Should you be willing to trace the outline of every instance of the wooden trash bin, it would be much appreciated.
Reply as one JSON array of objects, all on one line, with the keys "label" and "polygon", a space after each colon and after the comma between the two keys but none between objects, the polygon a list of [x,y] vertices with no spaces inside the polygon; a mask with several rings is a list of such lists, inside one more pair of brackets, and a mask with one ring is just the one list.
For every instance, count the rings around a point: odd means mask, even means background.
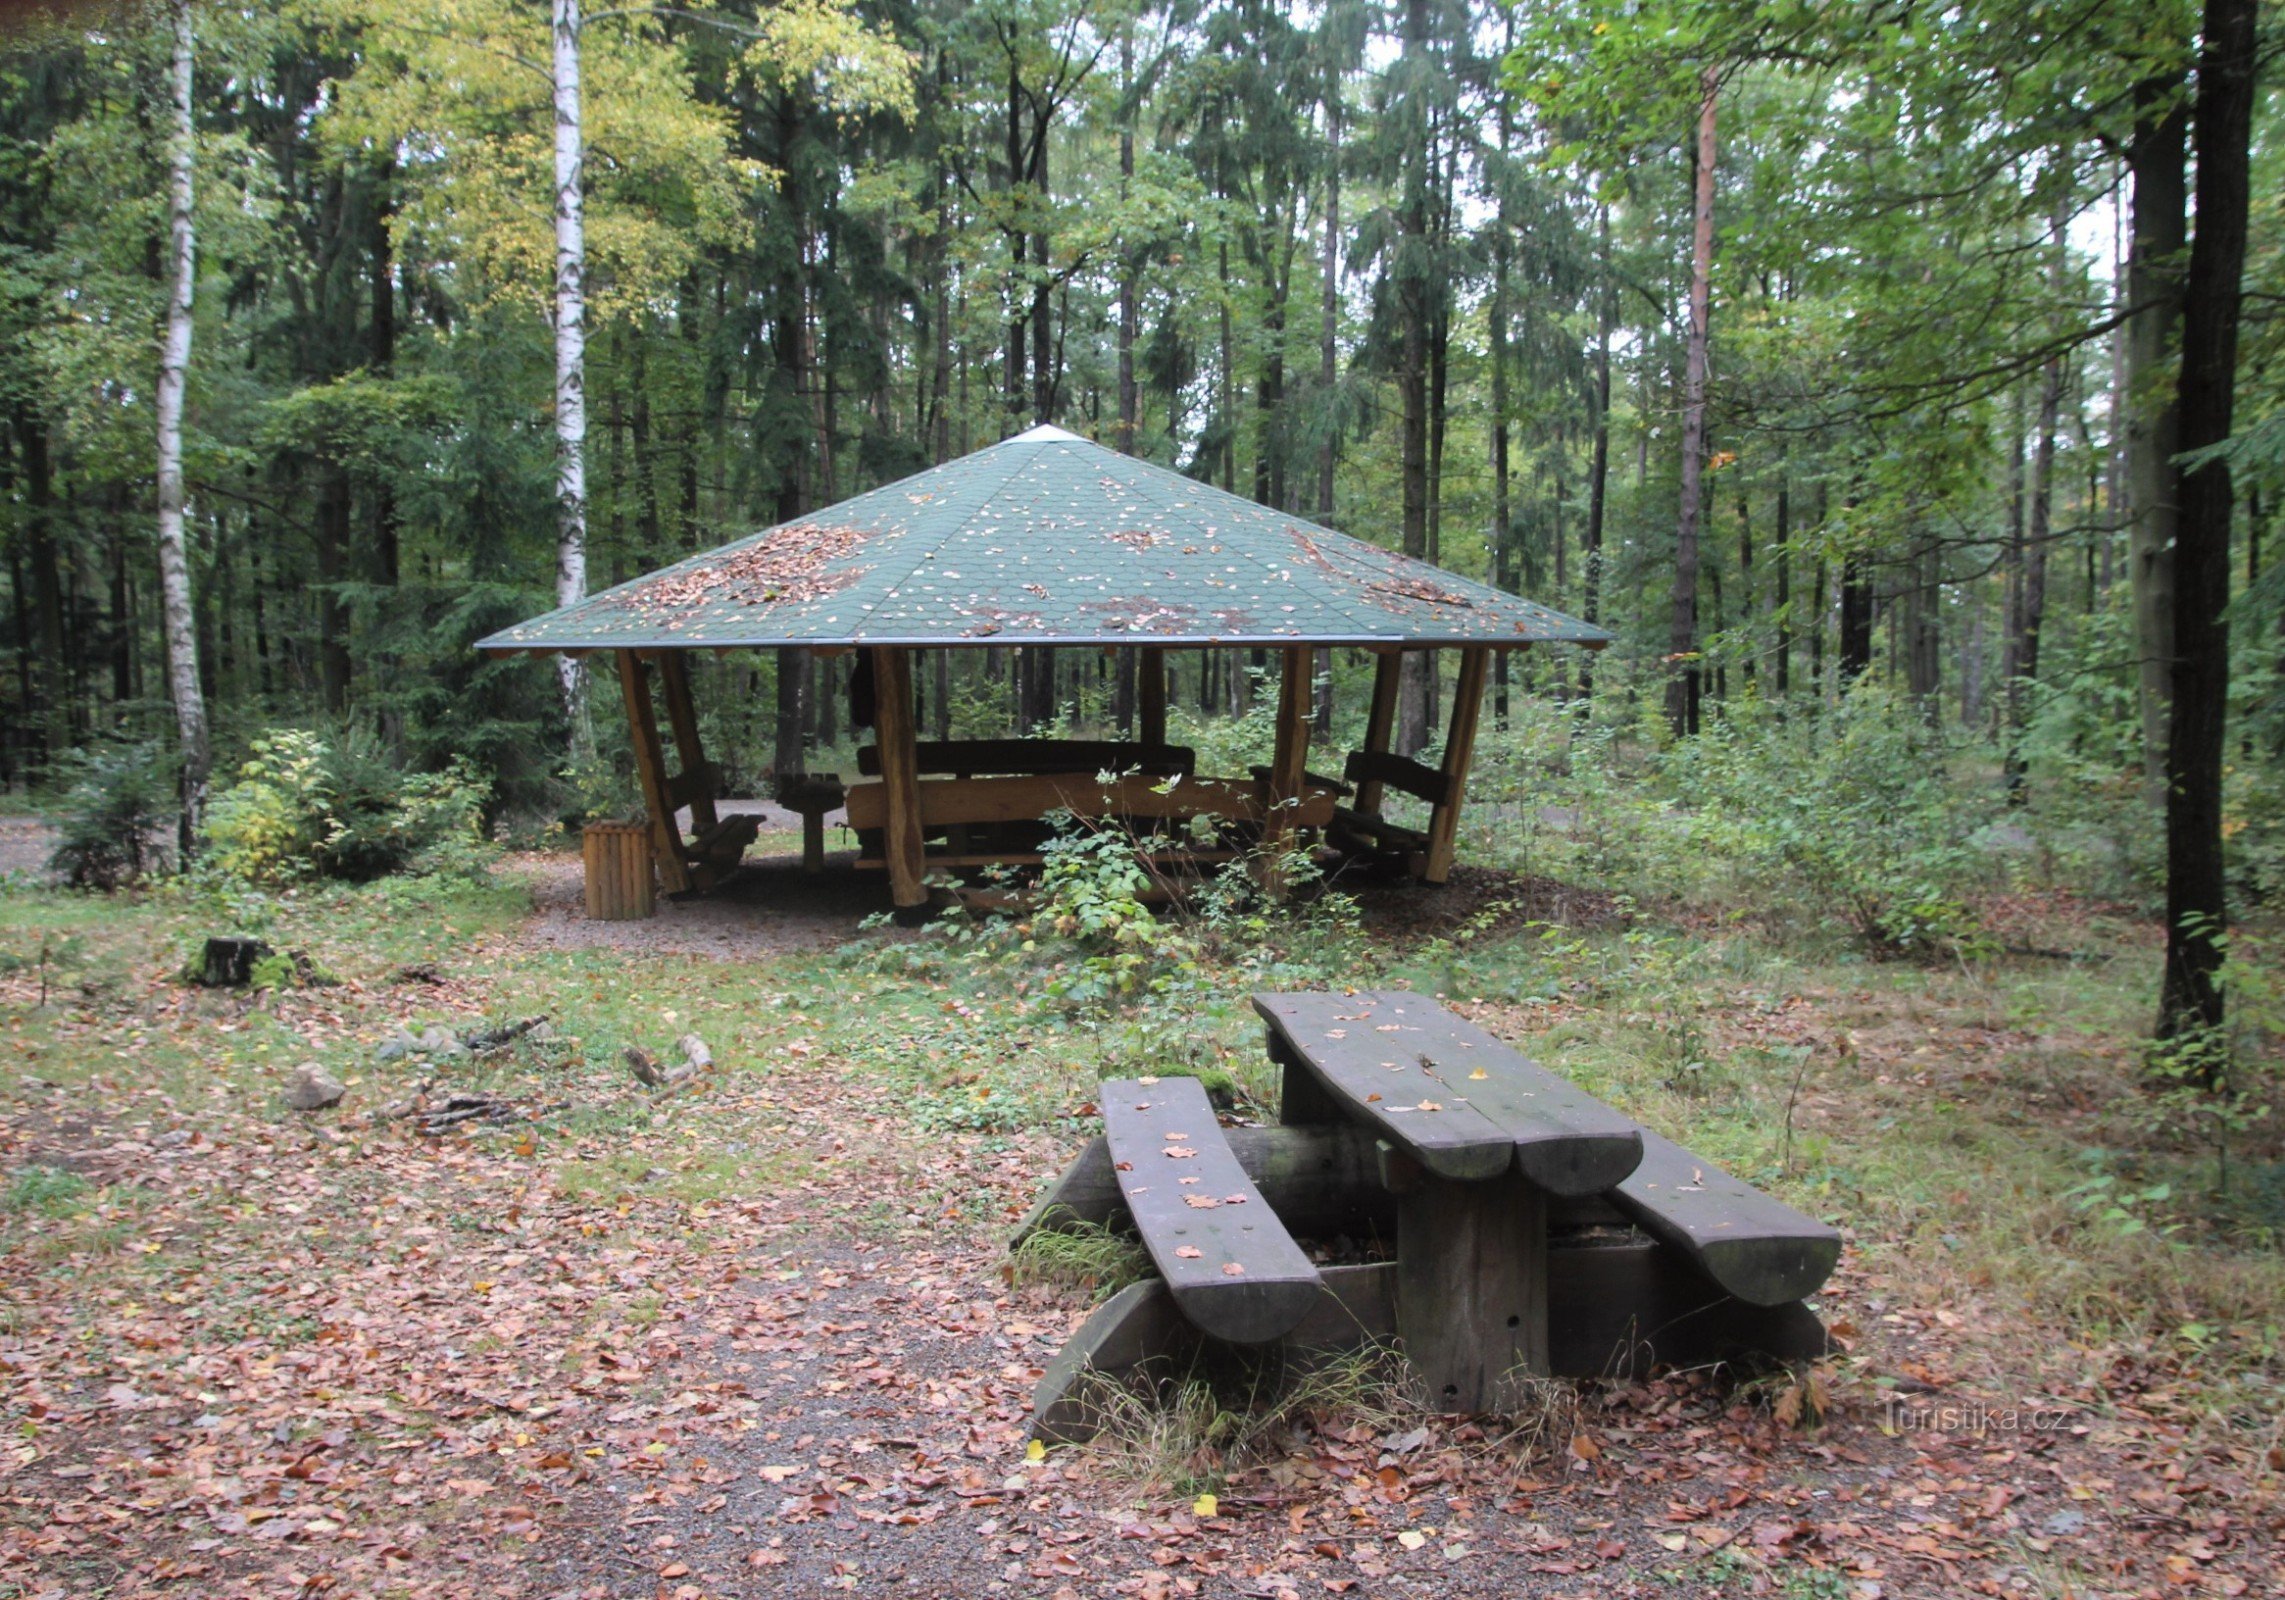
[{"label": "wooden trash bin", "polygon": [[651,829],[641,820],[606,820],[586,824],[582,835],[586,916],[596,920],[640,920],[654,915],[654,880]]}]

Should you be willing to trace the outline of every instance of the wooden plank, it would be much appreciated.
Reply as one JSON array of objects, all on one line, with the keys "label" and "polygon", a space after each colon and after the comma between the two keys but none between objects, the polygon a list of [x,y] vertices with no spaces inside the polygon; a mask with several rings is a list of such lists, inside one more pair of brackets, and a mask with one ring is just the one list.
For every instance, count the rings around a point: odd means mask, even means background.
[{"label": "wooden plank", "polygon": [[1096,1435],[1105,1420],[1098,1387],[1118,1384],[1138,1368],[1157,1363],[1177,1363],[1199,1346],[1199,1334],[1180,1311],[1163,1280],[1149,1279],[1128,1286],[1097,1309],[1053,1358],[1033,1389],[1033,1435],[1051,1442],[1080,1443]]},{"label": "wooden plank", "polygon": [[[1360,1027],[1371,1028],[1385,1051],[1396,1051],[1443,1085],[1452,1097],[1465,1099],[1511,1133],[1516,1145],[1518,1169],[1550,1193],[1566,1196],[1598,1195],[1619,1183],[1641,1163],[1645,1135],[1631,1118],[1536,1063],[1478,1025],[1451,1013],[1431,998],[1407,991],[1365,991],[1345,996],[1295,995],[1295,1025],[1322,1029],[1344,1025],[1330,1020],[1337,1014],[1365,1019],[1345,1024],[1352,1039]],[[1380,1034],[1381,1024],[1396,1024],[1400,1032]]]},{"label": "wooden plank", "polygon": [[1430,1172],[1459,1181],[1487,1179],[1506,1171],[1516,1159],[1514,1134],[1420,1068],[1417,1051],[1394,1042],[1396,1024],[1372,1021],[1370,1002],[1353,1005],[1342,996],[1319,994],[1256,994],[1253,1005],[1298,1060],[1304,1062],[1347,1114],[1377,1131]]},{"label": "wooden plank", "polygon": [[1448,879],[1455,853],[1457,828],[1470,770],[1491,651],[1486,647],[1476,646],[1462,649],[1442,765],[1445,792],[1433,809],[1428,830],[1428,843],[1422,881],[1440,885]]},{"label": "wooden plank", "polygon": [[[1361,1130],[1339,1124],[1317,1127],[1242,1127],[1221,1130],[1240,1168],[1289,1232],[1310,1237],[1393,1237],[1394,1209],[1376,1186],[1373,1140]],[[1099,1136],[1088,1143],[1034,1205],[1011,1237],[1009,1249],[1017,1249],[1032,1234],[1077,1224],[1131,1226],[1106,1139]]]},{"label": "wooden plank", "polygon": [[717,775],[705,756],[689,685],[685,651],[665,650],[656,654],[659,679],[680,763],[679,784],[688,785],[676,798],[691,810],[691,831],[697,834],[714,827],[719,820],[716,807]]},{"label": "wooden plank", "polygon": [[1181,1310],[1202,1332],[1237,1343],[1264,1343],[1292,1328],[1317,1295],[1318,1272],[1270,1208],[1223,1138],[1204,1088],[1194,1077],[1108,1081],[1098,1091],[1108,1147],[1129,1214]]},{"label": "wooden plank", "polygon": [[1399,1337],[1433,1410],[1478,1414],[1508,1409],[1519,1399],[1518,1381],[1548,1376],[1545,1194],[1519,1172],[1511,1171],[1486,1181],[1458,1182],[1429,1174],[1399,1199],[1396,1310]]},{"label": "wooden plank", "polygon": [[[876,733],[883,760],[882,782],[865,787],[878,790],[884,802],[878,822],[884,833],[882,852],[888,868],[893,904],[902,912],[915,912],[929,901],[923,875],[923,829],[915,764],[916,731],[908,649],[884,647],[875,649]],[[857,820],[852,795],[851,820]]]},{"label": "wooden plank", "polygon": [[[1726,1296],[1668,1249],[1639,1236],[1577,1241],[1552,1238],[1547,1255],[1548,1365],[1551,1375],[1565,1378],[1642,1377],[1655,1365],[1688,1368],[1735,1360],[1808,1360],[1830,1353],[1831,1342],[1817,1316],[1798,1300],[1767,1308]],[[1321,1268],[1324,1289],[1318,1302],[1281,1343],[1294,1354],[1332,1354],[1397,1337],[1399,1262]]]},{"label": "wooden plank", "polygon": [[1345,775],[1349,783],[1356,786],[1360,795],[1369,787],[1377,794],[1384,788],[1394,788],[1434,805],[1440,803],[1450,790],[1443,771],[1389,752],[1360,750],[1350,753],[1345,762]]},{"label": "wooden plank", "polygon": [[1305,646],[1281,649],[1282,663],[1274,749],[1265,789],[1262,889],[1273,898],[1282,898],[1286,886],[1279,858],[1295,835],[1298,812],[1308,792],[1305,776],[1309,737],[1310,683],[1314,653]]},{"label": "wooden plank", "polygon": [[[1547,1254],[1548,1368],[1555,1377],[1641,1377],[1655,1365],[1688,1368],[1729,1361],[1807,1360],[1829,1353],[1830,1341],[1816,1315],[1798,1301],[1762,1308],[1725,1295],[1667,1248],[1637,1236],[1583,1241],[1551,1240]],[[1034,1433],[1055,1442],[1081,1442],[1097,1433],[1106,1417],[1100,1399],[1108,1386],[1131,1382],[1137,1372],[1173,1373],[1194,1363],[1202,1344],[1161,1280],[1151,1279],[1128,1287],[1095,1311],[1051,1362],[1033,1393]],[[1279,1342],[1289,1375],[1397,1337],[1399,1262],[1321,1268],[1318,1292],[1303,1316]]]},{"label": "wooden plank", "polygon": [[[1401,686],[1402,651],[1386,650],[1376,655],[1374,683],[1365,731],[1363,754],[1386,754],[1390,749]],[[1382,804],[1382,788],[1380,782],[1368,780],[1358,784],[1355,800],[1356,809],[1367,815],[1379,816]]]},{"label": "wooden plank", "polygon": [[1735,1177],[1671,1141],[1644,1130],[1642,1163],[1612,1193],[1613,1202],[1648,1232],[1698,1264],[1725,1291],[1750,1304],[1768,1306],[1803,1298],[1821,1286],[1837,1264],[1841,1243],[1837,1231]]},{"label": "wooden plank", "polygon": [[1167,683],[1165,650],[1157,647],[1140,647],[1137,662],[1138,717],[1137,730],[1144,745],[1164,745],[1166,735]]},{"label": "wooden plank", "polygon": [[[919,741],[915,769],[922,775],[1030,775],[1137,771],[1159,777],[1195,771],[1195,748],[1166,745],[1162,739],[1136,742],[1089,740],[997,739],[977,740]],[[867,744],[856,751],[860,775],[878,776],[881,768],[878,745]]]},{"label": "wooden plank", "polygon": [[630,740],[645,801],[653,842],[653,855],[660,886],[669,894],[687,892],[693,885],[676,819],[676,808],[668,793],[664,756],[645,667],[634,651],[615,651],[630,732]]},{"label": "wooden plank", "polygon": [[[1183,820],[1212,815],[1232,821],[1260,821],[1264,815],[1262,787],[1243,780],[1185,777],[1174,781],[1137,775],[1102,783],[1087,774],[916,780],[920,827],[930,832],[957,825],[1034,821],[1059,808],[1081,815]],[[888,808],[882,783],[861,783],[850,786],[846,801],[850,826],[861,830],[884,826]],[[1331,820],[1335,797],[1322,791],[1306,790],[1292,814],[1295,826],[1320,827]]]}]

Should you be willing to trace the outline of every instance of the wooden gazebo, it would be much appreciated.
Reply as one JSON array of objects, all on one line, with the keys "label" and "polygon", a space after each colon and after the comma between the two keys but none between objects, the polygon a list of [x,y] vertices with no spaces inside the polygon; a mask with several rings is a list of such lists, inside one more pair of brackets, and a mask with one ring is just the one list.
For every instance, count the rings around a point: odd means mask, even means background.
[{"label": "wooden gazebo", "polygon": [[[844,801],[866,865],[885,869],[899,910],[926,906],[929,873],[1037,858],[1037,820],[1056,809],[1131,822],[1145,838],[1202,816],[1270,845],[1309,828],[1340,848],[1391,859],[1429,883],[1448,874],[1491,653],[1547,641],[1602,646],[1602,629],[1043,425],[944,465],[688,559],[488,637],[485,652],[609,653],[616,659],[663,886],[670,893],[704,886],[736,863],[753,830],[716,814],[716,779],[701,744],[685,661],[690,650],[789,649],[868,652],[875,738]],[[921,741],[914,712],[913,655],[920,650],[993,647],[1137,648],[1137,741],[1120,745],[1037,740]],[[1246,778],[1197,776],[1188,751],[1166,744],[1165,650],[1237,648],[1276,651],[1281,671],[1274,757]],[[1313,652],[1328,645],[1366,649],[1378,655],[1367,734],[1338,781],[1306,771]],[[1392,753],[1403,652],[1442,647],[1460,652],[1447,741],[1436,769]],[[1383,793],[1393,787],[1430,804],[1425,830],[1404,829],[1383,817]],[[659,712],[678,758],[670,773]]]}]

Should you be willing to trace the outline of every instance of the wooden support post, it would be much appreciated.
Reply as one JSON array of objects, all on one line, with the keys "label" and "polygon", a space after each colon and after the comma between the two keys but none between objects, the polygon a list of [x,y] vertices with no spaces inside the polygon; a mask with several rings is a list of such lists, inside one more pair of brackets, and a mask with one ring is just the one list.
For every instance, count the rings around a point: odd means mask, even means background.
[{"label": "wooden support post", "polygon": [[[1390,649],[1376,654],[1374,683],[1363,748],[1373,754],[1385,754],[1390,749],[1399,697],[1403,654],[1402,650]],[[1378,818],[1382,813],[1383,785],[1377,780],[1366,780],[1357,786],[1354,810],[1363,815]]]},{"label": "wooden support post", "polygon": [[1139,742],[1146,746],[1163,746],[1166,741],[1166,651],[1161,647],[1138,647],[1137,671],[1138,685],[1138,724]]},{"label": "wooden support post", "polygon": [[669,722],[678,755],[680,774],[687,781],[683,784],[691,814],[691,833],[700,836],[718,824],[714,781],[704,753],[688,681],[684,651],[663,649],[655,655]]},{"label": "wooden support post", "polygon": [[664,754],[644,663],[631,649],[616,652],[623,697],[630,725],[630,737],[649,818],[659,884],[669,894],[686,892],[693,886],[669,793]]},{"label": "wooden support post", "polygon": [[1290,848],[1295,834],[1294,816],[1304,789],[1308,747],[1312,653],[1306,646],[1281,648],[1282,664],[1274,751],[1269,772],[1263,835],[1265,891],[1281,896],[1285,886],[1276,858]]},{"label": "wooden support post", "polygon": [[1457,827],[1473,750],[1491,651],[1486,647],[1474,646],[1462,650],[1441,769],[1447,783],[1444,798],[1432,809],[1422,881],[1433,884],[1445,883],[1453,863]]},{"label": "wooden support post", "polygon": [[1395,1321],[1407,1357],[1421,1379],[1430,1410],[1484,1414],[1514,1406],[1518,1381],[1549,1374],[1546,1196],[1514,1169],[1487,1181],[1457,1181],[1426,1173],[1399,1199]]},{"label": "wooden support post", "polygon": [[923,842],[917,767],[918,759],[909,649],[877,646],[873,653],[877,702],[875,728],[879,751],[884,805],[883,853],[890,880],[893,901],[900,915],[917,912],[928,904],[929,894],[923,879]]}]

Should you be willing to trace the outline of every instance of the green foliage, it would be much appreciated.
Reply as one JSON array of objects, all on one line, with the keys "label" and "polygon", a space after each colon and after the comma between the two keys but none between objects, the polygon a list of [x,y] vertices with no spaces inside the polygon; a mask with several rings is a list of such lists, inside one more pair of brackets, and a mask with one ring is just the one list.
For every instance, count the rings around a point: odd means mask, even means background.
[{"label": "green foliage", "polygon": [[163,848],[156,842],[176,816],[174,762],[154,743],[100,747],[75,753],[67,765],[66,786],[47,811],[58,838],[48,865],[73,887],[107,891],[139,882],[163,859]]},{"label": "green foliage", "polygon": [[334,744],[309,729],[283,729],[256,738],[234,784],[216,794],[206,821],[212,865],[224,878],[252,884],[287,884],[316,876],[362,882],[400,872],[481,874],[493,854],[482,825],[491,788],[471,764],[457,757],[440,772],[402,774],[353,737]]},{"label": "green foliage", "polygon": [[21,1169],[12,1176],[5,1190],[0,1192],[0,1210],[35,1213],[52,1217],[67,1215],[77,1211],[92,1188],[85,1178],[67,1169],[33,1164]]},{"label": "green foliage", "polygon": [[1766,896],[1797,892],[1874,951],[1895,954],[1972,956],[1985,946],[1967,894],[1990,867],[1974,836],[1999,808],[1948,780],[1944,741],[1909,701],[1868,682],[1820,715],[1792,715],[1759,706],[1741,708],[1668,756],[1677,786],[1694,801],[1688,833],[1742,864]]}]

